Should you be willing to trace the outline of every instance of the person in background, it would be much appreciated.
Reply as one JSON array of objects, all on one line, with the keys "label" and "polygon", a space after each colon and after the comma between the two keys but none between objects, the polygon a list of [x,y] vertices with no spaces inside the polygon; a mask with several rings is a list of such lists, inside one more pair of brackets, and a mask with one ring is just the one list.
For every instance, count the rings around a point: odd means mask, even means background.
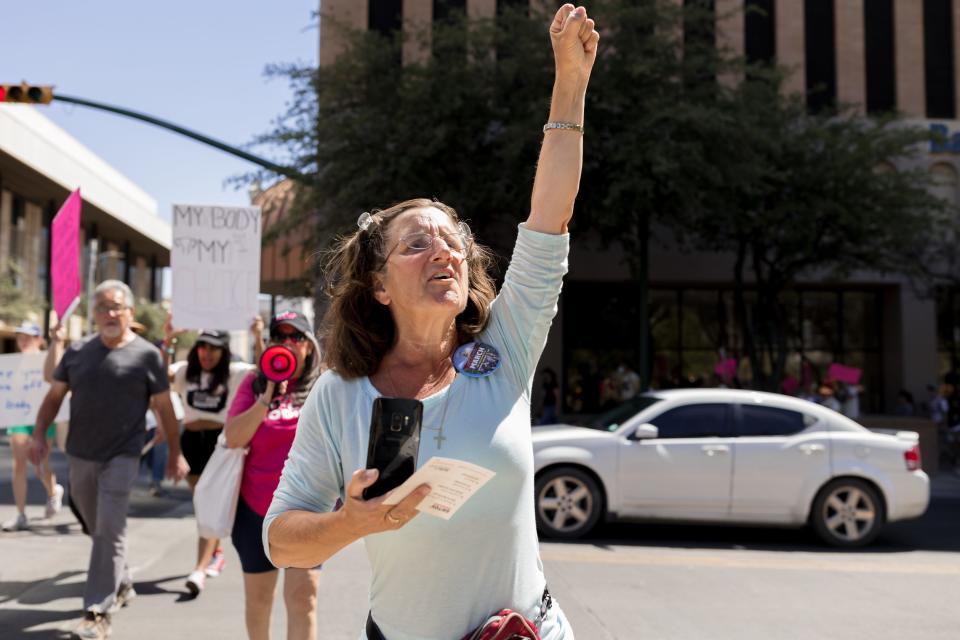
[{"label": "person in background", "polygon": [[[193,492],[207,462],[213,453],[227,417],[228,410],[242,382],[252,369],[252,365],[232,361],[229,332],[205,329],[200,331],[185,360],[169,364],[175,338],[184,331],[173,328],[172,316],[168,315],[164,328],[164,356],[174,393],[180,397],[184,405],[183,433],[180,437],[181,449],[190,469],[186,479]],[[195,597],[204,589],[206,577],[217,577],[225,565],[225,555],[217,539],[198,538],[196,565],[186,580],[186,587]]]},{"label": "person in background", "polygon": [[543,396],[541,417],[539,423],[543,425],[556,424],[558,416],[557,410],[559,399],[559,386],[556,373],[549,367],[542,370],[543,379],[542,382],[542,388]]},{"label": "person in background", "polygon": [[252,362],[257,365],[265,347],[264,343],[263,332],[265,326],[264,319],[258,314],[253,318],[250,329],[253,345],[253,357]]},{"label": "person in background", "polygon": [[916,409],[913,396],[907,389],[902,389],[898,392],[897,401],[894,411],[895,415],[904,416],[912,416],[916,414]]},{"label": "person in background", "polygon": [[151,404],[156,408],[170,448],[166,474],[179,481],[187,474],[186,462],[180,454],[176,421],[169,394],[169,384],[159,350],[131,330],[134,300],[130,287],[118,280],[106,280],[95,288],[93,309],[98,331],[69,346],[53,373],[53,381],[38,411],[30,456],[36,465],[50,452],[45,434],[67,394],[71,392],[69,432],[67,446],[72,501],[89,531],[92,545],[83,596],[84,617],[72,635],[79,640],[101,640],[111,635],[111,615],[136,595],[126,560],[127,511],[143,445],[146,411]]},{"label": "person in background", "polygon": [[860,417],[860,405],[859,398],[861,390],[860,385],[838,381],[835,383],[836,395],[841,404],[841,413],[852,420],[858,420]]},{"label": "person in background", "polygon": [[[2,531],[13,531],[29,529],[29,523],[26,513],[29,457],[34,429],[33,424],[8,427],[7,432],[13,456],[12,486],[17,513],[10,519],[2,523]],[[60,512],[65,488],[58,483],[49,463],[49,449],[55,438],[57,426],[54,422],[47,429],[48,453],[34,467],[34,472],[45,488],[47,495],[44,517],[48,519]],[[42,352],[44,347],[41,329],[37,324],[25,322],[16,328],[16,341],[19,352],[26,354]],[[56,351],[52,349],[47,352],[44,369],[44,378],[49,382],[46,361],[55,356]]]},{"label": "person in background", "polygon": [[[155,411],[152,407],[145,416],[146,425],[145,442],[141,457],[141,465],[147,469],[150,476],[150,485],[149,492],[151,496],[160,497],[164,495],[162,484],[165,473],[168,451],[164,430],[158,427],[160,423]],[[182,424],[183,414],[183,408],[178,396],[171,393],[171,401],[178,424]]]},{"label": "person in background", "polygon": [[834,387],[827,382],[823,382],[818,389],[818,402],[824,406],[840,413],[842,406],[836,397]]},{"label": "person in background", "polygon": [[[278,385],[266,379],[262,372],[248,374],[241,383],[230,406],[224,429],[227,446],[231,448],[249,447],[244,463],[240,492],[231,540],[239,554],[244,576],[245,614],[247,632],[250,640],[267,640],[270,636],[270,622],[278,576],[278,571],[265,555],[262,540],[263,522],[297,431],[300,412],[306,398],[321,372],[321,353],[309,321],[298,311],[285,311],[277,314],[270,323],[270,344],[287,346],[296,355],[297,366],[292,377]],[[316,637],[316,607],[319,572],[316,567],[308,569],[286,569],[284,581],[284,600],[287,612],[287,638],[291,640],[311,640]]]},{"label": "person in background", "polygon": [[947,426],[947,419],[949,408],[949,403],[947,398],[953,390],[949,386],[944,384],[939,387],[929,383],[926,387],[928,397],[926,405],[927,414],[933,422],[937,425],[939,429]]}]

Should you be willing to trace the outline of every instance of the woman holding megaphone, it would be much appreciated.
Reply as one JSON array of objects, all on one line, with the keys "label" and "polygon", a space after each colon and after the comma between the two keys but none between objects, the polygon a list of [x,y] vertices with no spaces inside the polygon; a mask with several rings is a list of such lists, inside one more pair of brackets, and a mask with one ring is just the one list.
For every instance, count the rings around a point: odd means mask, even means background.
[{"label": "woman holding megaphone", "polygon": [[[259,370],[249,375],[241,384],[230,408],[224,430],[227,447],[249,447],[245,460],[232,538],[239,555],[244,574],[245,614],[248,636],[253,640],[269,638],[270,620],[278,572],[264,554],[262,539],[262,525],[294,438],[302,405],[321,371],[320,349],[308,320],[297,311],[284,311],[273,317],[269,329],[270,341],[259,360]],[[316,602],[319,573],[318,569],[287,569],[284,582],[284,594],[288,623],[288,638],[314,638],[316,634]]]}]

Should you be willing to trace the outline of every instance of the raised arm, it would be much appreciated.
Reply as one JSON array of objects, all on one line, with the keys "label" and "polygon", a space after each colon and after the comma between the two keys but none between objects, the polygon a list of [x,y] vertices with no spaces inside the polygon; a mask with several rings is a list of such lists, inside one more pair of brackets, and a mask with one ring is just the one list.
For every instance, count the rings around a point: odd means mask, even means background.
[{"label": "raised arm", "polygon": [[[584,106],[587,87],[597,52],[599,36],[584,7],[565,4],[558,11],[550,27],[550,34],[555,60],[555,79],[548,122],[564,125],[584,125]],[[531,230],[554,234],[565,233],[573,212],[574,202],[578,191],[582,165],[583,129],[569,128],[550,128],[545,131],[532,192],[531,211],[526,225]]]},{"label": "raised arm", "polygon": [[46,353],[43,368],[43,377],[45,382],[53,384],[53,373],[64,353],[67,334],[66,329],[59,321],[55,326],[50,329],[49,337],[50,345]]}]

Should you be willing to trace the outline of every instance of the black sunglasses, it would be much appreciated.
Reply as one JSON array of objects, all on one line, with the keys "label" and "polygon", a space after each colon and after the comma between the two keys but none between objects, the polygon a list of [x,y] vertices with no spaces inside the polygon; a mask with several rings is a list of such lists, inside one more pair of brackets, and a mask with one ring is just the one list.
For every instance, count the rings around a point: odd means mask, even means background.
[{"label": "black sunglasses", "polygon": [[274,342],[281,343],[290,340],[296,343],[302,342],[308,339],[305,333],[297,331],[287,333],[279,332],[272,335],[271,338]]}]

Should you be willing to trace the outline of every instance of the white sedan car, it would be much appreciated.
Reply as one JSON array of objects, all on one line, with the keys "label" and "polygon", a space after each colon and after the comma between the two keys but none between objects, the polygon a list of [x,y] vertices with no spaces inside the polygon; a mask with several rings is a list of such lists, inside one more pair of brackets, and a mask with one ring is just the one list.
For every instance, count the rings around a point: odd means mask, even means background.
[{"label": "white sedan car", "polygon": [[853,547],[867,544],[877,536],[884,523],[923,515],[929,503],[929,477],[921,470],[918,434],[907,431],[876,433],[825,407],[787,396],[760,392],[723,389],[683,389],[647,393],[598,418],[588,427],[562,425],[533,428],[537,525],[545,537],[576,538],[587,534],[602,518],[711,522],[795,526],[810,524],[823,541],[839,546]]}]

